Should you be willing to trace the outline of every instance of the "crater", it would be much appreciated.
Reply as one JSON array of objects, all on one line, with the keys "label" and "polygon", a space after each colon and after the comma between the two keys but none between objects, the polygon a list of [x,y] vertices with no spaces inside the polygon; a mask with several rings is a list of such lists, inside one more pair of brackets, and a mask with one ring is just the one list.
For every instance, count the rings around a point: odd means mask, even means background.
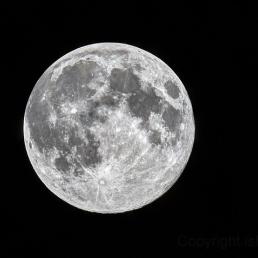
[{"label": "crater", "polygon": [[98,181],[98,184],[102,186],[106,185],[107,183],[106,179],[102,178],[101,177]]}]

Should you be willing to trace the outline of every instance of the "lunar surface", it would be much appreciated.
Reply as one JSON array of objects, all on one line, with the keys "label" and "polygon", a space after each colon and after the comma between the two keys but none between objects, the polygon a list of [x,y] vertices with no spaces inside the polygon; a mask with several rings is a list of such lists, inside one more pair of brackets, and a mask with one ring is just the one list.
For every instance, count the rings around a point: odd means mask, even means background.
[{"label": "lunar surface", "polygon": [[150,203],[162,195],[171,187],[182,172],[189,158],[193,145],[195,128],[192,108],[190,100],[183,84],[174,72],[165,63],[155,56],[139,48],[129,45],[117,43],[99,43],[77,49],[63,56],[49,67],[38,80],[31,94],[27,104],[24,119],[24,137],[26,149],[31,163],[38,176],[49,190],[68,203],[83,210],[101,213],[118,213],[140,208]]}]

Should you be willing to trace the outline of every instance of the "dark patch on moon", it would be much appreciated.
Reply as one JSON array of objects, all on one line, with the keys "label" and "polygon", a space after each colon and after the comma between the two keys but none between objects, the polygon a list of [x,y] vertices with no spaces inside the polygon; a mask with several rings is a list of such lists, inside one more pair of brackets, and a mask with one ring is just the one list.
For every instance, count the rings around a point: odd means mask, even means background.
[{"label": "dark patch on moon", "polygon": [[172,132],[176,130],[176,128],[180,125],[182,118],[182,117],[179,110],[175,109],[172,105],[169,105],[164,111],[162,115],[162,117],[164,120],[166,125]]},{"label": "dark patch on moon", "polygon": [[93,121],[92,117],[89,116],[87,112],[80,112],[78,116],[78,118],[81,124],[85,125],[86,126],[91,126],[93,122]]},{"label": "dark patch on moon", "polygon": [[88,87],[88,85],[80,85],[82,86],[78,86],[78,98],[81,99],[86,99],[92,97],[97,91],[94,89],[90,89],[92,88]]},{"label": "dark patch on moon", "polygon": [[170,80],[169,80],[164,84],[164,88],[165,87],[168,94],[169,95],[174,99],[177,99],[179,97],[179,93],[180,91],[177,85]]},{"label": "dark patch on moon", "polygon": [[78,128],[74,127],[74,128],[70,130],[69,135],[68,144],[70,147],[74,147],[79,146],[82,144],[82,140],[78,135]]},{"label": "dark patch on moon", "polygon": [[87,136],[88,144],[87,144],[83,142],[82,143],[81,145],[77,147],[77,153],[80,154],[82,160],[85,165],[90,167],[94,167],[99,163],[101,163],[102,159],[101,155],[99,154],[98,149],[100,145],[100,143],[99,141],[95,139],[94,135],[88,130],[87,131]]},{"label": "dark patch on moon", "polygon": [[32,102],[31,100],[30,107],[27,108],[26,116],[28,121],[29,126],[34,124],[37,125],[43,121],[46,120],[49,115],[49,110],[46,102],[40,102],[40,97],[42,96],[37,95],[33,95],[33,97],[31,97]]},{"label": "dark patch on moon", "polygon": [[101,114],[99,114],[98,109],[101,105],[101,103],[97,101],[93,101],[89,109],[88,116],[88,121],[91,126],[94,121],[100,121],[98,122],[104,123],[107,119],[107,117]]},{"label": "dark patch on moon", "polygon": [[[88,98],[92,96],[96,93],[96,90],[90,89],[87,85],[93,78],[95,76],[95,72],[98,67],[96,63],[92,61],[80,61],[72,66],[68,66],[64,68],[61,74],[58,78],[55,86],[51,89],[49,98],[50,102],[59,106],[66,100],[70,102],[76,101],[80,99],[84,99]],[[84,87],[81,86],[84,85]]]},{"label": "dark patch on moon", "polygon": [[98,112],[100,107],[105,106],[109,109],[116,109],[119,105],[121,97],[119,94],[114,94],[110,93],[106,95],[105,95],[94,101],[89,99],[88,104],[88,111],[86,112],[80,112],[79,117],[80,122],[84,125],[90,127],[93,123],[95,121],[99,121],[97,122],[104,123],[108,118],[108,117],[103,115]]},{"label": "dark patch on moon", "polygon": [[44,147],[47,146],[52,147],[53,143],[51,138],[52,134],[52,131],[47,122],[46,122],[49,116],[49,112],[48,108],[45,103],[42,103],[38,102],[36,96],[34,100],[31,104],[31,106],[27,111],[27,119],[31,137],[41,153],[42,153]]},{"label": "dark patch on moon", "polygon": [[155,130],[150,130],[149,139],[150,142],[155,145],[160,145],[161,143],[161,133],[159,131]]},{"label": "dark patch on moon", "polygon": [[57,124],[55,128],[51,129],[52,135],[49,137],[52,142],[52,143],[51,147],[55,147],[59,150],[62,150],[65,154],[69,154],[71,153],[71,149],[69,145],[65,142],[65,138],[66,136],[70,136],[72,131],[74,130],[74,127],[72,127],[68,124],[66,122],[58,121],[57,119]]},{"label": "dark patch on moon", "polygon": [[150,88],[147,92],[140,90],[133,94],[128,98],[128,103],[131,113],[132,111],[133,116],[140,117],[144,122],[148,122],[149,116],[151,112],[158,113],[161,111],[161,97],[157,96],[153,88]]},{"label": "dark patch on moon", "polygon": [[143,71],[145,69],[138,63],[137,62],[134,66],[134,69],[138,71],[139,72]]},{"label": "dark patch on moon", "polygon": [[95,62],[91,61],[79,61],[72,66],[68,66],[64,68],[62,73],[57,80],[57,84],[61,82],[61,85],[63,81],[63,83],[67,84],[71,83],[74,87],[74,88],[78,88],[75,86],[79,86],[83,84],[87,84],[93,79],[94,75],[95,72],[98,66]]},{"label": "dark patch on moon", "polygon": [[71,127],[69,132],[67,134],[69,135],[68,146],[71,151],[72,147],[76,147],[77,151],[76,155],[79,155],[82,162],[84,165],[89,166],[95,167],[96,164],[101,162],[102,159],[98,151],[99,145],[100,147],[100,143],[97,139],[96,141],[94,134],[91,133],[88,129],[84,129],[86,138],[87,140],[87,144],[79,137],[77,131],[78,133],[79,128],[73,127],[74,128]]},{"label": "dark patch on moon", "polygon": [[73,173],[75,177],[79,177],[83,175],[84,175],[84,171],[82,169],[79,164],[75,166],[75,168],[74,173]]},{"label": "dark patch on moon", "polygon": [[172,141],[172,143],[173,145],[177,143],[179,135],[180,135],[180,124],[182,123],[183,119],[183,117],[180,111],[180,110],[175,109],[173,106],[169,105],[165,110],[162,115],[162,117],[164,120],[166,125],[169,129],[172,132],[176,134],[176,136]]},{"label": "dark patch on moon", "polygon": [[70,165],[65,156],[64,155],[60,155],[60,157],[56,158],[55,161],[55,166],[60,172],[64,172],[64,173],[68,171],[70,169]]},{"label": "dark patch on moon", "polygon": [[113,98],[115,97],[115,94],[110,95],[112,94],[108,95],[106,95],[101,97],[100,99],[100,103],[103,105],[107,106],[108,107],[118,107],[120,101],[120,97],[119,99],[118,94],[116,94],[117,98]]},{"label": "dark patch on moon", "polygon": [[132,71],[130,68],[123,70],[116,68],[114,68],[111,72],[110,79],[109,77],[110,83],[110,87],[115,91],[121,92],[124,93],[130,93],[135,91],[139,89],[140,88],[140,84],[139,79]]}]

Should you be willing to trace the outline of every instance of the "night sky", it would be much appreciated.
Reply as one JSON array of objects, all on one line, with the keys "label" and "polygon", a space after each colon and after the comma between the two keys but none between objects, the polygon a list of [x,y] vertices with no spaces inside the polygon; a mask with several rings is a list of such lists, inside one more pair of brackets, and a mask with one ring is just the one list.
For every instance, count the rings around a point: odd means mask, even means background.
[{"label": "night sky", "polygon": [[[104,257],[172,257],[179,254],[220,255],[236,252],[247,256],[248,251],[256,251],[258,246],[257,199],[257,95],[257,30],[258,16],[253,6],[232,4],[227,6],[184,4],[162,4],[158,2],[142,5],[130,2],[95,4],[85,1],[83,5],[78,3],[63,4],[58,7],[48,6],[43,2],[32,5],[16,5],[3,7],[1,16],[2,38],[2,63],[5,67],[2,71],[2,127],[5,131],[2,135],[2,190],[2,212],[6,217],[3,221],[5,241],[4,246],[7,250],[7,257],[28,257],[27,254],[63,257]],[[182,81],[192,102],[196,129],[193,151],[184,172],[173,187],[159,199],[143,208],[122,214],[100,214],[83,211],[69,205],[58,198],[45,187],[32,168],[26,153],[23,138],[23,118],[27,101],[36,82],[45,70],[56,60],[68,52],[82,46],[100,42],[118,42],[137,46],[157,56],[171,67]]]}]

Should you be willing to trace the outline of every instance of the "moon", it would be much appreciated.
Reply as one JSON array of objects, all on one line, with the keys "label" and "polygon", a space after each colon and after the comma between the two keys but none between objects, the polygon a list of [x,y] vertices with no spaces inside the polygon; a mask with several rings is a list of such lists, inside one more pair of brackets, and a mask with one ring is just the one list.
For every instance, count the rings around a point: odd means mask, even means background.
[{"label": "moon", "polygon": [[134,46],[118,43],[98,43],[79,48],[66,54],[55,62],[42,74],[32,91],[27,103],[24,118],[24,138],[26,150],[30,161],[38,176],[50,191],[69,204],[86,211],[101,213],[120,213],[140,208],[154,201],[170,189],[182,172],[188,161],[193,147],[195,130],[194,118],[191,102],[183,84],[173,70],[160,59],[148,52]]}]

